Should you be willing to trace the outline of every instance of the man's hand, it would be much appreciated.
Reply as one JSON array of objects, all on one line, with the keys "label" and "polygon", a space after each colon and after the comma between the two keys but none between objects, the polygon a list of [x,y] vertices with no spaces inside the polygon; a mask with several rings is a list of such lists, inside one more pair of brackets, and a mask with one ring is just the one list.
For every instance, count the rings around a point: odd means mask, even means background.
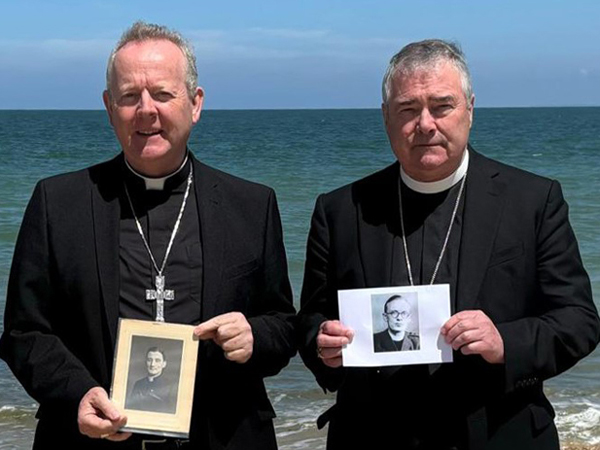
[{"label": "man's hand", "polygon": [[454,350],[460,350],[464,355],[477,354],[482,356],[487,362],[495,364],[504,363],[504,344],[501,336],[497,329],[489,317],[480,310],[465,310],[454,315],[441,327],[441,334],[444,336],[446,343],[450,344]]},{"label": "man's hand", "polygon": [[316,340],[318,356],[322,359],[323,363],[329,367],[336,368],[342,366],[342,348],[353,340],[353,331],[343,325],[337,320],[321,322]]},{"label": "man's hand", "polygon": [[252,357],[254,340],[251,327],[245,316],[239,312],[229,312],[231,313],[222,314],[202,323],[194,328],[194,333],[199,339],[204,340],[212,339],[218,345],[223,349],[225,357],[230,360],[239,363],[245,363]]},{"label": "man's hand", "polygon": [[92,438],[105,438],[112,441],[122,441],[130,437],[132,433],[121,433],[117,431],[126,424],[127,420],[126,416],[122,415],[119,411],[109,399],[105,390],[100,387],[94,387],[87,392],[80,402],[78,410],[78,426],[81,433]]}]

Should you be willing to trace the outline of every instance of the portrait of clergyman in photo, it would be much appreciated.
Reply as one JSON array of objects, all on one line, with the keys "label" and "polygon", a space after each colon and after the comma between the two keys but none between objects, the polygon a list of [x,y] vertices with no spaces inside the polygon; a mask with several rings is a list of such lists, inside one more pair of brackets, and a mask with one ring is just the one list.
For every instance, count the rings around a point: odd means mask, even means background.
[{"label": "portrait of clergyman in photo", "polygon": [[174,339],[140,336],[133,336],[127,381],[127,391],[125,405],[127,409],[174,414],[176,412],[178,387],[180,375],[183,341]]},{"label": "portrait of clergyman in photo", "polygon": [[418,310],[418,296],[416,292],[372,295],[371,300],[373,323],[373,345],[375,353],[386,352],[411,351],[420,349]]}]

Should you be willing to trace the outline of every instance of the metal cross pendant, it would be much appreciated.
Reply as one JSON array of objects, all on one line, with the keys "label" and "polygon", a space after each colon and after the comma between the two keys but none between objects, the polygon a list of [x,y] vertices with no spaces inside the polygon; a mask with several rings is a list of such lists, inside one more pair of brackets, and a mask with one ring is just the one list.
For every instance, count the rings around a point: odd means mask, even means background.
[{"label": "metal cross pendant", "polygon": [[158,322],[164,322],[164,301],[170,301],[174,300],[175,296],[174,290],[165,290],[165,277],[161,275],[157,275],[155,278],[156,289],[146,289],[146,300],[156,301],[156,316],[155,320]]}]

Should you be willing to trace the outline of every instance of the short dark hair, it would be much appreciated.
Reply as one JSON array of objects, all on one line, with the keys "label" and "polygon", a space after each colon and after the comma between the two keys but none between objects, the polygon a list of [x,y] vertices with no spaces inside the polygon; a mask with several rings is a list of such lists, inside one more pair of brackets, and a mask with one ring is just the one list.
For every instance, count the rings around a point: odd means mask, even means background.
[{"label": "short dark hair", "polygon": [[150,352],[157,352],[161,354],[163,358],[163,362],[167,360],[164,350],[156,346],[153,347],[149,348],[146,353],[146,355],[147,357]]},{"label": "short dark hair", "polygon": [[384,307],[384,312],[387,313],[387,305],[391,302],[398,299],[403,299],[405,298],[398,294],[394,294],[385,302]]}]

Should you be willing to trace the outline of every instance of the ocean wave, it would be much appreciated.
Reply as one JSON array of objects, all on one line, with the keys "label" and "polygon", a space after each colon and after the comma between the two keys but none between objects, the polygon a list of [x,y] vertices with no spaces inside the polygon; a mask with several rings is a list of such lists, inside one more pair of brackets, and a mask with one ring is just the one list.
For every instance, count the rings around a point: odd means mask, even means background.
[{"label": "ocean wave", "polygon": [[558,413],[555,419],[562,440],[578,443],[583,443],[593,445],[600,444],[600,408],[591,406],[577,412],[571,412],[563,411]]}]

